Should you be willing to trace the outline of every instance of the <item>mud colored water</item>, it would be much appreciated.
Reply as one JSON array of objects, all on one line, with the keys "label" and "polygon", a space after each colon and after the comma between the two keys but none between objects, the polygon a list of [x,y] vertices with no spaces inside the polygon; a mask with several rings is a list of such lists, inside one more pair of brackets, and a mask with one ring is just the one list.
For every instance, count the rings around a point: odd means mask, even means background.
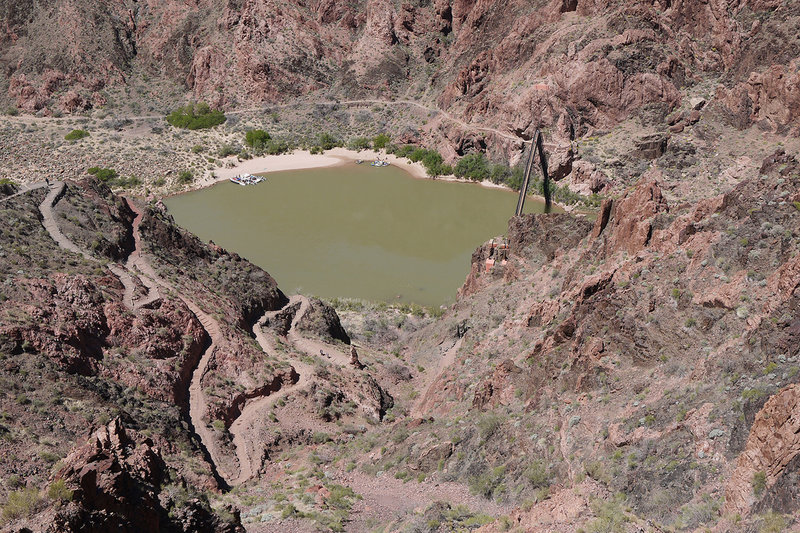
[{"label": "mud colored water", "polygon": [[[353,164],[330,168],[270,173],[264,183],[245,187],[228,182],[170,198],[166,203],[176,222],[205,240],[209,240],[252,261],[270,273],[285,293],[299,292],[324,297],[351,297],[375,301],[415,303],[427,306],[436,306],[452,302],[470,267],[471,252],[486,240],[504,233],[515,208],[517,195],[508,191],[488,189],[476,185],[416,179],[397,167],[378,168]],[[543,212],[544,205],[527,199],[526,212]]]}]

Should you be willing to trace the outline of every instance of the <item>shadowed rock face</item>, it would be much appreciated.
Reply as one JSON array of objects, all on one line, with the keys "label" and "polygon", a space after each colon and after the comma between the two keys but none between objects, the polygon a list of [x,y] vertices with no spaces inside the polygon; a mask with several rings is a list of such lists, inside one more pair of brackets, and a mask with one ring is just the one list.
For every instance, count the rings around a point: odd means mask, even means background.
[{"label": "shadowed rock face", "polygon": [[309,307],[305,314],[301,317],[298,323],[298,329],[329,340],[338,340],[346,344],[350,344],[350,339],[347,333],[342,326],[338,315],[332,307],[324,302],[316,298],[309,299]]},{"label": "shadowed rock face", "polygon": [[173,506],[172,495],[162,492],[162,485],[169,480],[169,473],[160,451],[149,438],[135,439],[130,436],[118,418],[94,433],[85,444],[75,449],[64,461],[64,465],[55,476],[55,481],[62,481],[73,491],[72,502],[57,511],[47,532],[82,532],[97,533],[111,531],[127,532],[150,531],[222,531],[230,533],[244,531],[240,525],[223,522],[197,499],[176,513],[169,514]]}]

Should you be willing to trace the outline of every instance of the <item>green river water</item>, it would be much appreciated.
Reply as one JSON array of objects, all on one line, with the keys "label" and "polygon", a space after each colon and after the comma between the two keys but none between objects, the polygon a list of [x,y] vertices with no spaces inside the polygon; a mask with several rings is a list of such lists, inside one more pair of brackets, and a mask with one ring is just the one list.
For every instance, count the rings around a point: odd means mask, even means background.
[{"label": "green river water", "polygon": [[[296,292],[323,297],[348,297],[376,301],[414,303],[427,306],[437,306],[452,302],[469,269],[471,253],[486,240],[504,233],[515,208],[517,195],[508,191],[485,188],[472,184],[416,179],[398,167],[379,168],[351,163],[338,167],[270,173],[262,184],[245,187],[225,181],[208,188],[172,197],[165,201],[176,222],[205,241],[209,240],[248,259],[270,273],[287,295]],[[544,204],[527,199],[525,212],[543,212]]]}]

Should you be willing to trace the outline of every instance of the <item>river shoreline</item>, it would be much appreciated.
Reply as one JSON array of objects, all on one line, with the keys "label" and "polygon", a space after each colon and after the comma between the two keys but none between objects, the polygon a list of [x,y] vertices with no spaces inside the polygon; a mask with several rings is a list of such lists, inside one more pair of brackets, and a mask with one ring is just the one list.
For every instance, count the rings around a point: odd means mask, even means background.
[{"label": "river shoreline", "polygon": [[[357,151],[344,148],[334,148],[319,154],[312,154],[306,150],[297,150],[286,154],[261,156],[246,160],[240,160],[235,156],[220,161],[227,166],[220,166],[194,183],[190,190],[203,189],[242,173],[253,174],[266,174],[274,172],[335,167],[361,160],[366,163],[379,158],[403,170],[416,179],[434,180],[458,183],[472,183],[485,188],[505,190],[515,192],[511,187],[486,180],[478,182],[450,175],[433,178],[428,175],[423,165],[382,151],[370,150]],[[568,212],[571,206],[553,204],[558,208]],[[544,202],[544,198],[539,195],[528,195],[537,201]]]}]

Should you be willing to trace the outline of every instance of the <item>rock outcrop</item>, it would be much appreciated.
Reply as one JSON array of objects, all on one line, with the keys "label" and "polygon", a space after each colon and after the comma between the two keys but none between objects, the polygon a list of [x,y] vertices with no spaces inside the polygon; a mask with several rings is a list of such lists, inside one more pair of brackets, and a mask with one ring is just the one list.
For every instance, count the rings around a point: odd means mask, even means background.
[{"label": "rock outcrop", "polygon": [[782,512],[793,512],[800,493],[796,480],[800,474],[800,393],[800,386],[794,384],[783,388],[769,399],[755,417],[744,450],[737,459],[735,469],[726,485],[725,512],[738,513],[744,516],[757,509],[772,509]]},{"label": "rock outcrop", "polygon": [[169,473],[159,450],[150,439],[132,437],[118,418],[94,433],[85,444],[79,447],[64,459],[64,465],[55,475],[54,482],[63,482],[72,492],[71,502],[56,511],[47,531],[55,533],[81,532],[96,533],[111,531],[127,532],[146,531],[173,531],[244,532],[240,524],[224,522],[212,512],[207,503],[196,497],[179,503],[163,486],[169,479]]}]

